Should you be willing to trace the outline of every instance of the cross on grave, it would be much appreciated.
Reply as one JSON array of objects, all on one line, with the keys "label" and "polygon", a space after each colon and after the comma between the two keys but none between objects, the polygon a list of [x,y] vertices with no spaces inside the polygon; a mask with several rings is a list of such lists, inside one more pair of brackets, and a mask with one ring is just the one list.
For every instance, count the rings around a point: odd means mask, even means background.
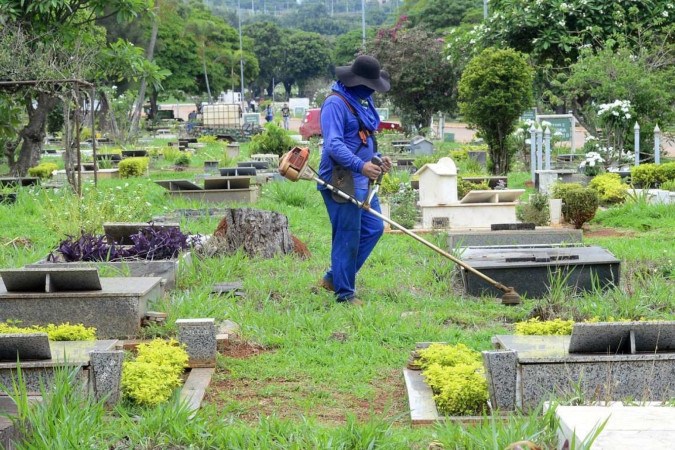
[{"label": "cross on grave", "polygon": [[48,293],[52,292],[71,291],[91,291],[102,290],[97,268],[23,268],[21,269],[6,269],[0,270],[0,275],[6,288],[7,292],[44,292]]}]

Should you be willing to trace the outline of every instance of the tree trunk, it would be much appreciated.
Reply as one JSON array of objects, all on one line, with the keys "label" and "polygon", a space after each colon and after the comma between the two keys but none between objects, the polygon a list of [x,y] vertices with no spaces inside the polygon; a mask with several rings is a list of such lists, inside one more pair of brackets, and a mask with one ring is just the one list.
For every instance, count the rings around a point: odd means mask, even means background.
[{"label": "tree trunk", "polygon": [[39,92],[37,98],[36,106],[33,106],[33,99],[29,97],[26,101],[26,108],[29,120],[28,124],[19,133],[22,143],[17,160],[10,160],[10,173],[15,176],[24,177],[27,173],[29,168],[35,166],[39,160],[42,147],[46,134],[47,117],[50,111],[57,103],[58,99],[43,92]]},{"label": "tree trunk", "polygon": [[228,209],[212,237],[205,246],[204,250],[207,255],[224,254],[232,254],[240,250],[253,257],[271,258],[277,255],[291,253],[294,249],[293,241],[289,230],[287,217],[279,213],[248,208]]},{"label": "tree trunk", "polygon": [[[141,81],[139,91],[134,110],[132,115],[129,133],[130,138],[132,139],[137,136],[142,109],[144,103],[147,84],[145,76]],[[153,28],[152,28],[150,41],[146,50],[146,59],[151,62],[154,56],[154,50],[157,39],[159,18],[158,17],[160,0],[156,0],[154,9]]]}]

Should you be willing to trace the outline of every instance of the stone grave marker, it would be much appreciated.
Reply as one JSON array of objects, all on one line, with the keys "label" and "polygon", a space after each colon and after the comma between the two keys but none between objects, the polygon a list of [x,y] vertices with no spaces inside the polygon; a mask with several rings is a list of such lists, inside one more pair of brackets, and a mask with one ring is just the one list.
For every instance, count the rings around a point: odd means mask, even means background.
[{"label": "stone grave marker", "polygon": [[244,162],[239,162],[238,165],[240,167],[253,167],[259,170],[268,170],[270,165],[268,161],[246,161]]},{"label": "stone grave marker", "polygon": [[225,168],[219,168],[220,175],[224,177],[243,176],[256,176],[258,170],[254,167],[229,167]]},{"label": "stone grave marker", "polygon": [[188,180],[158,180],[154,182],[161,186],[170,191],[198,191],[203,190],[201,187]]},{"label": "stone grave marker", "polygon": [[606,354],[629,353],[629,354],[642,353],[669,352],[675,351],[675,322],[659,321],[655,322],[625,322],[595,323],[575,323],[570,340],[569,353],[580,353],[587,354],[591,353]]},{"label": "stone grave marker", "polygon": [[201,318],[199,319],[179,319],[175,322],[178,329],[178,341],[185,344],[189,359],[189,363],[190,367],[215,367],[217,349],[215,319],[211,318]]},{"label": "stone grave marker", "polygon": [[0,276],[8,292],[53,292],[76,291],[93,291],[102,289],[97,268],[23,268],[21,269],[6,269],[0,270]]},{"label": "stone grave marker", "polygon": [[204,179],[204,190],[219,189],[247,189],[250,187],[250,183],[251,179],[247,176],[240,176],[236,177],[208,177]]},{"label": "stone grave marker", "polygon": [[18,360],[24,361],[29,360],[48,360],[52,357],[47,333],[39,332],[34,333],[24,333],[0,334],[0,361],[15,362]]}]

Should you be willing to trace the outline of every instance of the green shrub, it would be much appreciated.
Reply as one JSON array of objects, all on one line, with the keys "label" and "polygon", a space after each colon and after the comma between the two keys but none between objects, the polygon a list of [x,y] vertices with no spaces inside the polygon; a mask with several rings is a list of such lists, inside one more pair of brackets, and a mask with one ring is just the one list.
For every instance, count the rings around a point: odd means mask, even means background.
[{"label": "green shrub", "polygon": [[401,180],[393,175],[389,172],[384,175],[379,189],[379,194],[382,196],[393,194],[399,191],[400,187]]},{"label": "green shrub", "polygon": [[0,333],[26,334],[27,333],[44,332],[48,334],[49,339],[53,341],[75,341],[96,340],[96,329],[92,327],[86,327],[81,324],[72,325],[68,323],[58,325],[50,324],[43,326],[19,327],[15,325],[7,323],[0,323]]},{"label": "green shrub", "polygon": [[449,345],[436,343],[430,345],[426,348],[419,351],[419,361],[421,369],[425,369],[436,363],[445,366],[453,367],[459,365],[470,365],[480,363],[480,354],[470,349],[464,344]]},{"label": "green shrub", "polygon": [[414,191],[410,186],[406,186],[390,197],[390,211],[391,219],[405,228],[412,228],[417,221],[417,209],[415,204],[416,200]]},{"label": "green shrub", "polygon": [[654,187],[660,184],[671,180],[675,180],[675,162],[669,162],[671,163],[660,164],[660,165],[649,163],[631,167],[631,180],[634,185],[638,185],[644,188]]},{"label": "green shrub", "polygon": [[589,188],[580,188],[582,189],[572,190],[567,193],[563,199],[564,206],[568,212],[565,218],[573,224],[576,229],[580,229],[583,225],[594,217],[599,204],[599,198],[597,192]]},{"label": "green shrub", "polygon": [[517,322],[515,325],[515,334],[520,335],[570,335],[574,324],[574,320],[567,320],[557,319],[545,321],[541,321],[537,318],[535,318],[522,322]]},{"label": "green shrub", "polygon": [[142,176],[147,172],[149,164],[149,157],[132,157],[124,159],[120,162],[118,166],[119,170],[119,174],[121,178],[126,178]]},{"label": "green shrub", "polygon": [[490,190],[489,184],[487,180],[477,183],[466,181],[460,177],[458,177],[458,183],[457,187],[458,193],[458,198],[460,199],[464,197],[469,191],[474,190]]},{"label": "green shrub", "polygon": [[261,153],[281,155],[287,152],[295,146],[295,141],[287,134],[285,130],[271,123],[265,125],[263,133],[253,136],[249,145],[250,153]]},{"label": "green shrub", "polygon": [[434,393],[434,399],[440,412],[449,415],[465,415],[480,414],[485,408],[488,397],[487,384],[479,353],[470,349],[462,344],[453,345],[433,344],[427,348],[419,351],[420,359],[420,364],[423,369],[423,375]]},{"label": "green shrub", "polygon": [[182,152],[174,161],[174,166],[186,167],[190,165],[191,159],[188,153]]},{"label": "green shrub", "polygon": [[557,182],[552,186],[551,193],[551,198],[558,199],[562,199],[562,207],[561,211],[564,217],[569,217],[570,212],[566,204],[565,199],[568,193],[574,190],[582,189],[584,188],[581,184],[577,183],[561,183]]},{"label": "green shrub", "polygon": [[671,192],[675,192],[675,180],[670,180],[661,184],[660,188]]},{"label": "green shrub", "polygon": [[138,355],[136,360],[123,363],[122,386],[122,391],[125,397],[140,405],[149,406],[155,406],[168,400],[174,389],[181,385],[181,375],[187,364],[188,358],[186,351],[174,340],[166,341],[156,339],[148,344],[142,344],[138,346]]},{"label": "green shrub", "polygon": [[174,340],[167,341],[156,339],[146,344],[140,344],[137,348],[137,356],[136,361],[141,362],[160,365],[165,365],[180,373],[187,366],[188,360],[188,356],[184,349]]},{"label": "green shrub", "polygon": [[56,164],[52,163],[42,163],[34,167],[28,169],[29,175],[33,177],[38,177],[42,179],[47,179],[51,178],[53,172],[58,168]]},{"label": "green shrub", "polygon": [[202,135],[204,136],[200,136],[197,140],[199,143],[210,144],[216,143],[218,140],[216,136],[210,135]]},{"label": "green shrub", "polygon": [[169,162],[173,162],[180,156],[184,154],[179,149],[175,147],[167,146],[162,149],[161,152],[163,156],[165,161]]},{"label": "green shrub", "polygon": [[675,181],[675,162],[669,162],[660,165],[658,169],[660,173],[661,182]]},{"label": "green shrub", "polygon": [[622,180],[620,175],[616,173],[604,173],[593,178],[589,183],[588,187],[594,190],[598,193],[600,203],[604,205],[620,203],[624,201],[628,192],[628,186]]},{"label": "green shrub", "polygon": [[549,224],[550,220],[549,197],[543,193],[536,193],[530,196],[530,201],[526,204],[518,205],[516,212],[517,217],[520,221],[528,223],[533,223],[538,226],[544,226]]},{"label": "green shrub", "polygon": [[444,155],[436,152],[430,155],[423,155],[419,156],[414,159],[413,164],[415,168],[420,169],[426,164],[430,164],[437,163]]}]

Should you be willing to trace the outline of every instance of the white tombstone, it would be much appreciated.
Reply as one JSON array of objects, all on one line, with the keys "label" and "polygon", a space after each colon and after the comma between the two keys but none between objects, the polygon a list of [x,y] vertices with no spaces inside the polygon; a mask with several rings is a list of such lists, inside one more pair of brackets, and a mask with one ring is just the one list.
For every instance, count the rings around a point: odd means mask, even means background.
[{"label": "white tombstone", "polygon": [[415,173],[419,180],[419,193],[420,197],[419,206],[434,206],[451,204],[458,202],[457,187],[457,169],[453,160],[449,157],[445,157],[440,159],[437,163],[432,163],[426,164]]}]

